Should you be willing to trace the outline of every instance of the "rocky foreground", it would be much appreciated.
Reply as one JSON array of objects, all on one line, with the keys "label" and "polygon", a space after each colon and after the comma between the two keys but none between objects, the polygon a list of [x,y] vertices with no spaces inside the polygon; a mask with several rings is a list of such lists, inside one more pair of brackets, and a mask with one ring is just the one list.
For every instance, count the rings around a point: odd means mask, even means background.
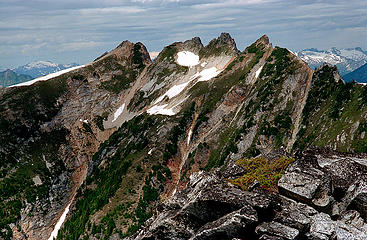
[{"label": "rocky foreground", "polygon": [[186,189],[178,193],[158,209],[158,214],[147,222],[146,228],[129,239],[259,239],[263,240],[298,239],[367,239],[367,226],[366,222],[367,214],[367,158],[363,155],[351,155],[322,150],[314,149],[298,155],[295,160],[288,168],[278,183],[279,192],[270,192],[260,187],[256,183],[251,186],[247,192],[227,182],[225,176],[238,171],[228,166],[223,172],[218,171],[211,173],[199,172],[192,175]]}]

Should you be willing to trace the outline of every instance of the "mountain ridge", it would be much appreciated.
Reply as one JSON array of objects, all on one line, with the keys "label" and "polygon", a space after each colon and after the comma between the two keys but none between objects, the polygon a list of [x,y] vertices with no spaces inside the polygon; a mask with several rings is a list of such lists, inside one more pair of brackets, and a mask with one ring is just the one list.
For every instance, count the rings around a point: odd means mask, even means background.
[{"label": "mountain ridge", "polygon": [[[365,216],[363,210],[363,188],[352,188],[353,184],[364,184],[363,179],[355,178],[365,171],[363,166],[353,171],[351,176],[344,172],[343,163],[363,165],[363,155],[367,150],[364,140],[367,111],[366,87],[353,83],[345,83],[335,67],[325,64],[314,71],[301,59],[285,48],[273,47],[266,34],[240,52],[229,34],[224,33],[204,46],[198,38],[172,44],[164,48],[153,63],[143,44],[126,41],[86,66],[45,81],[37,82],[30,86],[0,89],[0,155],[6,164],[1,167],[1,205],[5,212],[0,221],[2,238],[48,239],[62,213],[69,209],[66,220],[57,235],[58,239],[75,239],[102,238],[159,239],[163,236],[181,239],[228,239],[249,236],[259,239],[327,238],[335,233],[335,228],[326,233],[314,228],[320,225],[347,224],[347,216],[363,223]],[[247,186],[246,164],[255,164],[260,162],[269,169],[256,168],[255,178]],[[351,152],[352,161],[335,152],[306,151],[315,147]],[[288,216],[306,208],[308,212],[302,223]],[[348,224],[345,231],[354,236],[361,233]],[[339,182],[338,178],[351,179],[346,182]],[[30,112],[29,104],[36,106]],[[307,180],[310,185],[300,184]],[[25,189],[16,193],[15,189]]]}]

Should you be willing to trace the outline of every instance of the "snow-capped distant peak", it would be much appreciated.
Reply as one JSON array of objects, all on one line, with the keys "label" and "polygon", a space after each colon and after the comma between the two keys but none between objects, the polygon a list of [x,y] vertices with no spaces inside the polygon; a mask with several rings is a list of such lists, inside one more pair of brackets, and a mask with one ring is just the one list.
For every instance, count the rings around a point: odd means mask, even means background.
[{"label": "snow-capped distant peak", "polygon": [[80,65],[82,66],[71,67],[73,68],[64,69],[60,71],[54,73],[48,74],[48,75],[37,78],[30,81],[25,82],[10,86],[8,87],[13,87],[28,86],[33,84],[39,81],[45,81],[56,77],[71,71],[84,67],[86,65]]},{"label": "snow-capped distant peak", "polygon": [[324,63],[328,63],[337,66],[340,73],[344,75],[354,70],[367,63],[367,52],[362,49],[358,47],[357,48],[353,48],[339,49],[334,47],[328,50],[320,50],[315,48],[307,49],[297,52],[296,55],[309,64],[310,68],[315,68],[320,66]]},{"label": "snow-capped distant peak", "polygon": [[34,61],[36,62],[29,63],[23,66],[22,66],[12,69],[15,72],[19,74],[23,74],[31,76],[34,78],[42,77],[43,76],[63,70],[78,66],[79,65],[74,63],[68,64],[60,64],[54,63],[50,61]]},{"label": "snow-capped distant peak", "polygon": [[58,67],[58,64],[48,61],[35,61],[37,62],[33,62],[26,65],[25,66],[26,69],[37,68],[54,67]]}]

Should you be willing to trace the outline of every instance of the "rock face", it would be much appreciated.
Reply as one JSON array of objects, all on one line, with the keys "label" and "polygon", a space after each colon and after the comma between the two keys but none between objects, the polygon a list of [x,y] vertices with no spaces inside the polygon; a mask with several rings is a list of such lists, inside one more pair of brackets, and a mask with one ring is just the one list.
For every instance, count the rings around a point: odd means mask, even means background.
[{"label": "rock face", "polygon": [[[347,189],[343,198],[335,186],[341,187],[339,180],[334,180],[333,164],[346,161],[354,164],[359,167],[359,176],[365,176],[366,167],[357,162],[367,161],[367,156],[359,156],[347,155],[315,149],[300,154],[288,168],[286,172],[279,182],[279,193],[266,191],[260,188],[255,188],[250,191],[243,191],[226,182],[221,176],[220,172],[208,173],[200,172],[191,175],[190,181],[184,190],[177,193],[157,210],[157,215],[148,221],[145,228],[129,239],[268,239],[366,239],[367,228],[366,219],[362,215],[367,206],[361,197],[363,186],[356,190],[355,185],[361,186],[358,178],[343,185]],[[320,187],[326,183],[330,188],[326,195],[330,202],[329,208],[315,204],[313,200],[324,194],[325,188]],[[333,159],[327,167],[323,164],[326,158]],[[310,191],[310,185],[306,183],[317,183]],[[313,172],[319,173],[314,175],[308,175]],[[349,172],[346,177],[354,174]],[[288,186],[288,183],[292,184],[293,188]]]},{"label": "rock face", "polygon": [[88,165],[93,154],[97,151],[100,144],[110,136],[116,127],[104,128],[103,122],[115,111],[114,106],[119,105],[120,97],[126,94],[126,90],[145,66],[151,64],[148,52],[141,43],[135,44],[125,41],[113,51],[84,67],[44,82],[38,82],[28,87],[19,87],[2,89],[0,93],[0,134],[1,184],[2,220],[0,224],[0,238],[8,239],[12,236],[17,239],[47,239],[66,205],[70,202],[80,185],[84,180],[87,174]]}]

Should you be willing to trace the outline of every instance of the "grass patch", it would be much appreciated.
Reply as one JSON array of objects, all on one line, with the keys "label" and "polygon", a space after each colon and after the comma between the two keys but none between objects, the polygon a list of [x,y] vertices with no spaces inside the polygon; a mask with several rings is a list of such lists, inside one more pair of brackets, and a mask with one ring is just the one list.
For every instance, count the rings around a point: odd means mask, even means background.
[{"label": "grass patch", "polygon": [[258,181],[261,187],[273,191],[277,191],[277,183],[284,173],[284,172],[288,165],[294,161],[294,159],[283,156],[272,160],[262,157],[246,159],[237,160],[236,164],[244,169],[247,172],[242,176],[233,180],[227,180],[230,182],[240,187],[244,190],[247,190],[249,187],[255,180]]},{"label": "grass patch", "polygon": [[137,72],[132,70],[127,69],[126,68],[121,75],[113,75],[111,79],[112,80],[105,81],[101,83],[99,87],[106,90],[114,93],[118,93],[124,90],[129,88],[131,84],[135,81],[137,74]]}]

